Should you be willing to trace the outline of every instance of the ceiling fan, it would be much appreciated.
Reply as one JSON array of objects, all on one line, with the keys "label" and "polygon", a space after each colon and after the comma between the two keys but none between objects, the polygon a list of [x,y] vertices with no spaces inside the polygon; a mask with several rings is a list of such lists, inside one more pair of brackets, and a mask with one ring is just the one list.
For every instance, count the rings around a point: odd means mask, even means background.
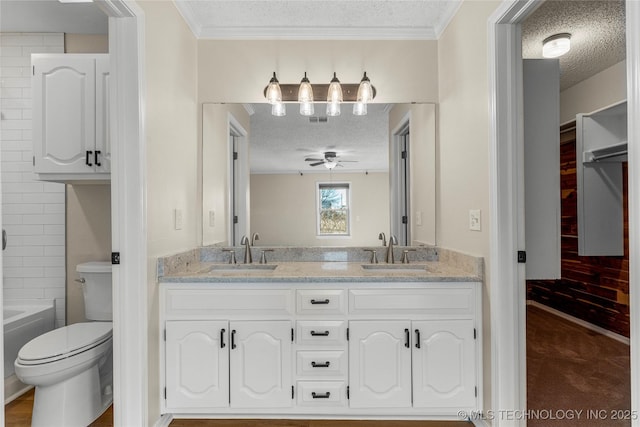
[{"label": "ceiling fan", "polygon": [[350,162],[358,162],[353,160],[339,160],[338,156],[337,156],[335,151],[328,151],[323,153],[325,158],[305,158],[305,161],[310,162],[308,166],[318,166],[324,164],[326,168],[331,169],[337,166],[343,166],[339,163]]}]

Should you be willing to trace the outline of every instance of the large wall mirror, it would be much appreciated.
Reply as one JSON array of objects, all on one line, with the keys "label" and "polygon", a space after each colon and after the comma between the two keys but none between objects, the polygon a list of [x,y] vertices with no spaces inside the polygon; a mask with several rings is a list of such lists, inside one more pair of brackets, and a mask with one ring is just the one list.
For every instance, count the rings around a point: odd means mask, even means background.
[{"label": "large wall mirror", "polygon": [[226,104],[204,103],[202,113],[202,216],[203,245],[238,245],[242,236],[258,233],[260,246],[380,246],[379,234],[395,235],[401,245],[436,245],[435,224],[435,104],[368,104],[367,115],[353,115],[353,104],[343,104],[340,116],[327,117],[324,104],[318,103],[312,116],[299,115],[298,104],[287,104],[286,116],[274,116],[270,104]]}]

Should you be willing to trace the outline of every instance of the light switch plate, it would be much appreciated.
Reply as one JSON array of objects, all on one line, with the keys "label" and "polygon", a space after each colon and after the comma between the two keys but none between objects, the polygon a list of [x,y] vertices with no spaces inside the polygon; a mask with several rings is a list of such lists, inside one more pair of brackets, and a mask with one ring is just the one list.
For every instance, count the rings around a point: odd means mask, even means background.
[{"label": "light switch plate", "polygon": [[181,209],[175,209],[174,212],[174,226],[175,230],[181,230],[183,227],[183,213]]},{"label": "light switch plate", "polygon": [[470,210],[469,213],[469,229],[472,231],[481,231],[481,212],[478,208],[477,210]]}]

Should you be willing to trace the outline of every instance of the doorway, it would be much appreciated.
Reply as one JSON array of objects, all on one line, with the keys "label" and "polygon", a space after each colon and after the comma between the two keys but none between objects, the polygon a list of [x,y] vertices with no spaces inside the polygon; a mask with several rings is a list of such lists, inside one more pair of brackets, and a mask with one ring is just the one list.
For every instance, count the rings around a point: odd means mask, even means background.
[{"label": "doorway", "polygon": [[411,245],[410,214],[410,208],[411,204],[410,193],[410,117],[401,120],[401,124],[392,132],[393,138],[391,146],[390,176],[391,184],[391,235],[397,237],[397,244],[404,246]]}]

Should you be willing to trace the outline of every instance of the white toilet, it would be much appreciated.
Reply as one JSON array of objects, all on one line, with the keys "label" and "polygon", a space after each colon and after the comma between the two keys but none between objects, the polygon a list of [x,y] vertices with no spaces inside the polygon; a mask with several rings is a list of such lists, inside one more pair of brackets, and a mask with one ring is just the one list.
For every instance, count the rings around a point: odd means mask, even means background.
[{"label": "white toilet", "polygon": [[85,305],[85,317],[93,321],[74,324],[56,329],[35,338],[22,347],[15,362],[15,374],[23,383],[36,386],[32,419],[32,426],[44,426],[85,427],[100,416],[112,404],[112,301],[111,262],[89,262],[78,265],[76,269],[82,279]]}]

